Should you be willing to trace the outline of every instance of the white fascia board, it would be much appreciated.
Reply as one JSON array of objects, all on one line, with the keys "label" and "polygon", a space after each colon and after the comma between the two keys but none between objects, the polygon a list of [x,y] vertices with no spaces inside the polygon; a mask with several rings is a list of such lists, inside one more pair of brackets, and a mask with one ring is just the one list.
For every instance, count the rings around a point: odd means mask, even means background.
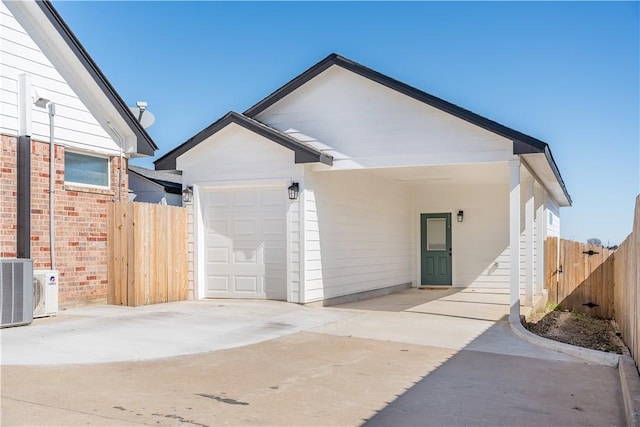
[{"label": "white fascia board", "polygon": [[[56,69],[102,127],[122,149],[127,155],[136,154],[137,146],[137,137],[87,70],[67,44],[35,1],[4,1],[6,6]],[[50,100],[55,103],[55,99]]]},{"label": "white fascia board", "polygon": [[532,153],[520,155],[528,169],[536,176],[538,180],[548,193],[560,207],[570,207],[571,204],[557,178],[544,153]]}]

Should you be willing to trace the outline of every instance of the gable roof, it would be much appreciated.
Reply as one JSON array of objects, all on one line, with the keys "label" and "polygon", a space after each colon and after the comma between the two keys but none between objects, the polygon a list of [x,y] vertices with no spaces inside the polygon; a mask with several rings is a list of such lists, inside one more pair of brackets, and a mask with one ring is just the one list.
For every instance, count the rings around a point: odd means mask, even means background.
[{"label": "gable roof", "polygon": [[145,179],[161,186],[169,193],[180,194],[182,190],[182,175],[180,171],[155,170],[137,166],[129,165],[128,168],[129,172],[136,174]]},{"label": "gable roof", "polygon": [[235,112],[230,112],[179,146],[164,155],[154,162],[156,169],[176,169],[176,158],[183,154],[230,124],[234,123],[250,131],[262,136],[295,152],[295,163],[306,163],[319,162],[329,165],[333,165],[333,158],[283,132],[272,128],[256,120]]},{"label": "gable roof", "polygon": [[513,141],[513,154],[530,154],[537,153],[544,154],[569,204],[571,204],[571,199],[547,143],[513,129],[413,87],[387,76],[367,67],[337,54],[334,52],[251,107],[244,112],[246,116],[254,118],[267,109],[332,66],[338,66],[440,110]]},{"label": "gable roof", "polygon": [[156,182],[161,182],[169,184],[176,184],[181,185],[182,181],[182,172],[174,170],[155,170],[133,165],[129,165],[128,169],[144,177]]},{"label": "gable roof", "polygon": [[[37,35],[47,40],[59,39],[65,45],[72,55],[77,59],[91,79],[105,96],[109,103],[135,137],[136,143],[136,153],[144,155],[153,155],[158,148],[155,143],[133,115],[126,104],[119,95],[59,14],[49,0],[39,0],[31,2],[21,1],[12,1],[4,3],[24,27],[24,21],[28,20],[31,28],[35,28],[43,33]],[[38,9],[44,16],[47,21],[42,21],[37,15]],[[43,27],[44,22],[48,22],[51,26]],[[62,60],[69,61],[65,55]],[[86,89],[90,91],[94,90],[94,87]],[[34,34],[28,33],[33,39]],[[49,58],[53,61],[57,58]]]}]

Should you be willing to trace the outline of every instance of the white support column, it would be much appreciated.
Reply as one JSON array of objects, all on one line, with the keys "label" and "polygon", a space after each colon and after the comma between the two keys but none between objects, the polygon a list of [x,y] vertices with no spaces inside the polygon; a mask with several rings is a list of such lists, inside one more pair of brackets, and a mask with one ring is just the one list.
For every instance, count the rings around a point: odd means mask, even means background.
[{"label": "white support column", "polygon": [[523,182],[523,190],[525,201],[525,305],[529,306],[533,306],[533,271],[534,249],[533,241],[534,213],[534,179],[529,174]]},{"label": "white support column", "polygon": [[520,322],[520,223],[520,207],[521,203],[520,196],[520,158],[509,160],[510,178],[509,213],[510,237],[510,309],[509,322]]},{"label": "white support column", "polygon": [[536,248],[535,247],[536,255],[535,296],[542,296],[544,291],[545,283],[545,243],[546,233],[545,229],[546,219],[544,213],[544,198],[545,194],[543,188],[535,186],[534,191],[534,203],[536,207],[535,216]]}]

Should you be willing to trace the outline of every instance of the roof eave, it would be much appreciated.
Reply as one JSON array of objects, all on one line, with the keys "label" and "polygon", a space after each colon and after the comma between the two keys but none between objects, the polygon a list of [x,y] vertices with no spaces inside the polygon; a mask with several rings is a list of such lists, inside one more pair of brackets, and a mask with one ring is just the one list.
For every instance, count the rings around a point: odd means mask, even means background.
[{"label": "roof eave", "polygon": [[[152,156],[158,147],[133,115],[126,104],[110,83],[106,77],[84,48],[78,39],[53,6],[48,0],[35,2],[55,31],[62,39],[72,54],[82,65],[86,71],[107,99],[116,112],[126,124],[136,139],[136,148],[135,152],[138,154]],[[90,91],[94,88],[88,88]]]},{"label": "roof eave", "polygon": [[261,113],[330,67],[335,65],[355,73],[391,89],[487,130],[511,140],[518,141],[522,144],[530,146],[534,150],[542,150],[546,146],[544,142],[515,130],[442,99],[418,89],[335,53],[332,53],[272,93],[244,112],[246,116],[254,118]]},{"label": "roof eave", "polygon": [[547,146],[544,151],[544,153],[548,163],[554,174],[558,183],[562,189],[563,193],[566,198],[566,204],[564,204],[564,207],[568,207],[572,206],[572,200],[570,196],[563,180],[560,174],[559,170],[551,152],[550,148]]},{"label": "roof eave", "polygon": [[234,123],[283,146],[295,152],[295,163],[308,163],[319,162],[331,166],[334,158],[305,145],[291,137],[258,121],[235,112],[230,112],[182,144],[153,162],[156,169],[176,169],[176,164],[177,158],[230,124]]}]

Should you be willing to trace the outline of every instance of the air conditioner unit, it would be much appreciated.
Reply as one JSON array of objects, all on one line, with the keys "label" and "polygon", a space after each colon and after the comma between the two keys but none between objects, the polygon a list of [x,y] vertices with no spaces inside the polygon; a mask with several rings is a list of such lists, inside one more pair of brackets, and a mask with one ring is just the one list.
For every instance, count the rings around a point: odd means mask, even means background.
[{"label": "air conditioner unit", "polygon": [[37,270],[34,272],[33,287],[33,317],[35,318],[56,315],[58,310],[58,271],[54,270]]},{"label": "air conditioner unit", "polygon": [[33,261],[29,259],[0,259],[0,328],[30,324],[33,319],[33,305],[32,301],[33,293]]}]

